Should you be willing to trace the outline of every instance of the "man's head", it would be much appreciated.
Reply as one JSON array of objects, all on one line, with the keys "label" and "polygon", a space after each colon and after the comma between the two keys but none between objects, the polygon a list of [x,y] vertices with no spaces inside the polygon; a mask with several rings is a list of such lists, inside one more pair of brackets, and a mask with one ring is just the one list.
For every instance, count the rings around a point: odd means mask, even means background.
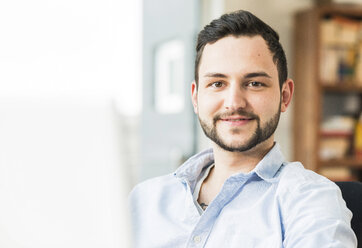
[{"label": "man's head", "polygon": [[293,91],[293,81],[287,78],[287,72],[284,52],[278,40],[278,35],[268,26],[248,12],[240,11],[226,15],[206,26],[204,30],[200,32],[197,50],[195,81],[192,85],[192,99],[195,112],[198,116],[202,127],[206,135],[217,145],[224,150],[235,152],[241,152],[248,151],[260,144],[272,144],[274,132],[278,124],[280,113],[285,111],[291,100]]},{"label": "man's head", "polygon": [[240,10],[238,11],[223,15],[218,19],[213,20],[210,24],[206,25],[203,30],[199,33],[196,48],[195,71],[195,81],[198,85],[199,75],[199,65],[202,58],[203,51],[206,44],[211,44],[227,36],[246,36],[251,37],[259,35],[265,40],[271,53],[273,54],[273,62],[277,65],[280,88],[287,78],[287,74],[288,74],[286,58],[284,51],[279,41],[279,35],[268,25],[254,15],[247,11]]}]

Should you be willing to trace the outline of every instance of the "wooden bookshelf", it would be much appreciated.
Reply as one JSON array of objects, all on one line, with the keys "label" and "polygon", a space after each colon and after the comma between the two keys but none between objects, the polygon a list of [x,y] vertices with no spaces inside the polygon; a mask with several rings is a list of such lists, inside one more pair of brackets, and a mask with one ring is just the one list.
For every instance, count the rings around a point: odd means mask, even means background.
[{"label": "wooden bookshelf", "polygon": [[356,83],[350,82],[352,83],[338,83],[338,82],[334,84],[336,85],[321,85],[321,89],[320,90],[325,92],[346,93],[361,93],[362,95],[362,85],[360,86],[359,87]]},{"label": "wooden bookshelf", "polygon": [[358,159],[353,157],[344,157],[346,158],[337,159],[323,160],[319,160],[318,162],[321,168],[322,167],[344,167],[351,168],[362,169],[362,159]]},{"label": "wooden bookshelf", "polygon": [[[357,71],[352,69],[353,74],[345,76],[344,74],[339,78],[327,81],[323,76],[322,70],[324,61],[331,62],[325,54],[331,54],[333,51],[329,53],[322,53],[327,49],[353,49],[359,45],[362,47],[362,37],[358,44],[349,43],[345,45],[323,43],[326,39],[322,25],[327,20],[335,18],[340,18],[348,22],[350,19],[353,26],[356,22],[362,22],[362,5],[327,5],[313,8],[298,12],[295,16],[294,57],[294,69],[295,93],[293,102],[294,110],[293,124],[294,132],[294,159],[303,163],[306,168],[319,172],[323,169],[336,167],[362,171],[362,158],[357,158],[353,152],[353,146],[343,157],[329,158],[321,158],[320,152],[322,137],[322,124],[326,117],[327,113],[340,111],[334,106],[329,107],[326,103],[325,99],[330,95],[342,98],[351,94],[358,95],[361,100],[361,104],[359,112],[354,115],[359,115],[362,110],[362,80],[356,80]],[[362,58],[362,53],[358,55]]]}]

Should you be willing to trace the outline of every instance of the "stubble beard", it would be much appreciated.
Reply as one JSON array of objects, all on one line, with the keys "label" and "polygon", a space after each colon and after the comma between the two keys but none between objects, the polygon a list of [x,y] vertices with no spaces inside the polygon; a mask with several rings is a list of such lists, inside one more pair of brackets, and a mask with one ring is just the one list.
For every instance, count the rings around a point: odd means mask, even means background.
[{"label": "stubble beard", "polygon": [[[278,125],[280,117],[281,111],[281,106],[279,103],[279,108],[272,118],[267,121],[265,125],[261,126],[260,117],[252,113],[241,110],[236,111],[215,116],[213,120],[213,124],[211,127],[204,121],[198,116],[200,124],[206,136],[219,146],[221,148],[227,151],[234,152],[243,152],[247,151],[251,149],[270,138],[274,133]],[[240,115],[253,119],[250,121],[256,121],[257,126],[252,135],[247,141],[242,144],[235,144],[237,145],[228,144],[223,140],[222,135],[219,134],[216,127],[217,123],[221,118],[226,117],[233,115]],[[239,131],[236,127],[235,129],[231,129],[231,133],[237,134]]]}]

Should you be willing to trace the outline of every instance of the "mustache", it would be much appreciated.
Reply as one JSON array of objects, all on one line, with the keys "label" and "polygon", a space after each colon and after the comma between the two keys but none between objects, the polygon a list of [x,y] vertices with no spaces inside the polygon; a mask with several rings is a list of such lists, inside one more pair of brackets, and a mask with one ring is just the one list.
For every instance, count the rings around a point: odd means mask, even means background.
[{"label": "mustache", "polygon": [[259,120],[259,116],[251,112],[246,111],[242,109],[237,109],[237,110],[226,112],[220,113],[215,115],[214,119],[214,123],[215,123],[219,120],[227,118],[234,115],[239,115],[244,116],[251,119],[255,119]]}]

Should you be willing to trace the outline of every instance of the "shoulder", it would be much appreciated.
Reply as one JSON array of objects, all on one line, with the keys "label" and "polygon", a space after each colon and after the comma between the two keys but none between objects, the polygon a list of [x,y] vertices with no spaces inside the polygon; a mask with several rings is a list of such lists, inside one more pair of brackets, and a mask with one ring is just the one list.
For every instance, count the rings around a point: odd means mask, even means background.
[{"label": "shoulder", "polygon": [[185,196],[187,192],[185,184],[172,174],[167,175],[147,180],[135,186],[129,195],[128,200],[128,207],[135,234],[140,233],[140,230],[146,228],[151,229],[158,224],[153,222],[169,218],[175,218],[178,212],[174,212],[185,204]]},{"label": "shoulder", "polygon": [[318,215],[333,218],[341,218],[347,221],[351,218],[351,213],[347,208],[339,188],[335,183],[324,177],[310,170],[305,169],[301,163],[297,162],[285,163],[279,174],[279,182],[277,188],[279,200],[286,214],[290,215],[294,215],[301,211],[304,212],[309,210],[312,211],[313,215]]},{"label": "shoulder", "polygon": [[325,177],[305,168],[300,162],[291,162],[289,163],[284,163],[281,168],[278,175],[279,179],[279,188],[290,193],[295,191],[302,190],[306,190],[309,188],[313,190],[320,187],[328,187],[337,191],[340,191],[336,184]]},{"label": "shoulder", "polygon": [[355,247],[355,237],[350,225],[352,214],[346,205],[339,188],[335,183],[320,175],[312,171],[306,169],[299,163],[288,163],[283,165],[279,173],[279,180],[277,185],[278,197],[278,202],[280,207],[281,218],[285,232],[285,238],[284,243],[286,247],[321,247],[321,245],[329,245],[328,248],[333,243],[335,247]]},{"label": "shoulder", "polygon": [[162,176],[146,180],[136,185],[132,190],[129,195],[128,200],[130,205],[134,207],[137,205],[152,201],[157,201],[163,198],[170,196],[176,192],[182,190],[183,186],[182,182],[172,174]]}]

